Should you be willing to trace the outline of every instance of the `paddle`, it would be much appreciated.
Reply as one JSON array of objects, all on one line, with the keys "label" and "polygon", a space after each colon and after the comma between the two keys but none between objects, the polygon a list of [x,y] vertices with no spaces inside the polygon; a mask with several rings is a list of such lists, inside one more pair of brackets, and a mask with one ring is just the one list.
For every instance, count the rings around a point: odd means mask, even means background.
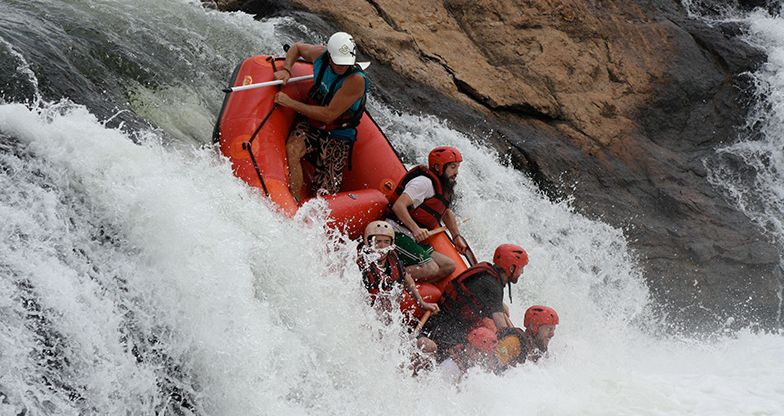
[{"label": "paddle", "polygon": [[[241,91],[263,87],[283,84],[283,80],[274,80],[271,81],[241,86],[224,88],[223,91],[227,93]],[[295,77],[289,79],[288,82],[297,82],[312,79],[314,75],[308,75],[306,76]]]},{"label": "paddle", "polygon": [[[464,255],[468,261],[470,267],[477,263],[476,258],[471,249],[466,239],[464,239],[466,246],[466,251]],[[448,227],[445,225],[429,231],[427,237],[437,234],[446,230]],[[469,217],[457,222],[457,225],[461,225],[471,219],[471,217]]]},{"label": "paddle", "polygon": [[466,250],[464,255],[468,261],[470,267],[471,266],[472,266],[478,263],[478,262],[473,252],[468,244],[467,240],[464,239],[464,240],[466,244]]},{"label": "paddle", "polygon": [[[476,258],[471,249],[467,241],[464,236],[464,241],[466,245],[466,250],[464,255],[468,261],[469,266],[474,266],[477,262]],[[445,231],[448,227],[444,225],[428,232],[428,237],[439,233]],[[461,225],[471,219],[471,217],[469,217],[457,222],[457,225]]]},{"label": "paddle", "polygon": [[418,333],[422,328],[425,324],[433,312],[429,310],[426,310],[420,322],[415,329],[414,333]]},{"label": "paddle", "polygon": [[[265,82],[235,87],[231,87],[225,88],[222,91],[226,93],[241,91],[263,87],[282,84],[284,82],[281,80],[274,80]],[[297,82],[306,80],[314,78],[313,74],[304,76],[289,78],[288,82]],[[363,71],[372,63],[368,62],[358,62],[357,64]]]},{"label": "paddle", "polygon": [[[449,227],[445,225],[429,231],[428,232],[427,237],[437,234],[444,231]],[[464,219],[456,223],[458,226],[463,224],[471,219],[471,217]]]}]

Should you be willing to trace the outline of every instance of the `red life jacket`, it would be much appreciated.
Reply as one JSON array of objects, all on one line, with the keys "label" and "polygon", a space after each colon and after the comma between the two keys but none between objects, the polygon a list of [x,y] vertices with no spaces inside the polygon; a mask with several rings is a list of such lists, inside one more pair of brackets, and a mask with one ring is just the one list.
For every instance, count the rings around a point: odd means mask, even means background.
[{"label": "red life jacket", "polygon": [[367,263],[362,254],[362,246],[360,245],[359,250],[360,252],[357,259],[357,263],[361,270],[364,284],[366,288],[371,295],[375,295],[380,291],[387,291],[392,289],[394,285],[405,281],[405,269],[394,250],[390,250],[385,261],[384,267],[380,267],[376,262]]},{"label": "red life jacket", "polygon": [[[441,219],[451,203],[451,197],[444,194],[440,179],[435,173],[423,166],[416,166],[406,173],[395,190],[389,206],[390,211],[395,202],[405,190],[405,186],[413,179],[420,176],[427,176],[431,181],[434,188],[435,196],[425,199],[417,208],[408,207],[408,211],[414,221],[421,227],[431,230],[439,227]],[[391,217],[399,221],[393,211]]]},{"label": "red life jacket", "polygon": [[452,280],[445,286],[439,306],[444,311],[454,316],[461,317],[467,327],[477,324],[484,318],[488,316],[476,298],[465,285],[466,281],[481,273],[486,273],[495,278],[499,285],[503,288],[505,283],[499,272],[495,270],[492,264],[488,262],[482,262],[473,266],[465,271],[456,278]]}]

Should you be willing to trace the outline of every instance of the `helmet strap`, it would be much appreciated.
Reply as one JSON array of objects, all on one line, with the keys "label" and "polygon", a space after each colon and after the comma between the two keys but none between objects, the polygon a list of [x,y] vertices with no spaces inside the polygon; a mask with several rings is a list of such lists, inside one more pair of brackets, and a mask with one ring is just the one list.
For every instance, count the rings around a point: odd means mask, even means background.
[{"label": "helmet strap", "polygon": [[509,281],[507,282],[509,295],[510,304],[513,303],[512,300],[512,290],[511,281]]},{"label": "helmet strap", "polygon": [[508,293],[509,295],[510,305],[512,302],[512,287],[511,278],[515,271],[517,266],[512,264],[507,272],[508,273],[507,280]]}]

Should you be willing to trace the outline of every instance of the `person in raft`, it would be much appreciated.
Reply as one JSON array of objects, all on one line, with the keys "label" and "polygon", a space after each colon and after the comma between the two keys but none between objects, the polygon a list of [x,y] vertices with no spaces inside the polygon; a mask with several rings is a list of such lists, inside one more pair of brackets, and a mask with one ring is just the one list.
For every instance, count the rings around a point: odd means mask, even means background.
[{"label": "person in raft", "polygon": [[452,236],[456,248],[460,254],[464,254],[467,248],[466,242],[460,234],[455,217],[450,207],[462,157],[458,150],[452,147],[443,146],[434,149],[429,153],[428,162],[429,168],[417,166],[406,173],[395,190],[390,204],[391,208],[387,220],[395,228],[398,254],[415,281],[420,282],[435,283],[449,276],[456,268],[454,260],[443,254],[434,251],[433,246],[428,243],[429,231],[438,228],[442,219]]},{"label": "person in raft", "polygon": [[556,327],[559,323],[559,318],[554,309],[546,306],[536,305],[528,308],[524,316],[525,331],[519,328],[510,327],[503,330],[498,333],[499,342],[496,350],[496,354],[499,361],[500,369],[504,369],[526,361],[537,362],[540,358],[548,356],[548,347],[550,340],[554,337]]},{"label": "person in raft", "polygon": [[[357,263],[361,272],[364,285],[370,294],[371,302],[383,316],[400,307],[400,300],[394,291],[402,285],[419,307],[424,311],[431,311],[435,316],[440,310],[438,304],[425,302],[418,290],[412,278],[405,270],[394,250],[395,234],[390,225],[383,221],[373,221],[367,225],[364,234],[363,242],[358,248]],[[426,337],[418,337],[417,346],[423,353],[435,353],[436,349],[435,343]]]},{"label": "person in raft", "polygon": [[453,347],[446,351],[446,358],[439,364],[438,368],[443,378],[448,381],[455,383],[459,382],[465,373],[472,367],[478,365],[482,368],[489,371],[495,371],[498,367],[498,361],[496,357],[496,348],[498,344],[498,339],[495,332],[485,327],[478,327],[469,333],[464,342]]},{"label": "person in raft", "polygon": [[349,161],[352,146],[357,137],[357,127],[364,112],[368,85],[368,80],[356,62],[356,46],[353,38],[348,33],[338,32],[330,37],[326,47],[297,42],[288,49],[283,67],[274,74],[275,80],[282,80],[285,86],[291,76],[291,67],[300,58],[313,63],[314,85],[309,91],[306,103],[296,101],[283,92],[278,92],[274,99],[275,103],[296,110],[300,115],[296,118],[286,143],[287,160],[289,172],[289,189],[297,201],[312,195],[302,195],[303,171],[300,161],[304,156],[314,156],[314,168],[313,189],[319,194],[335,193],[339,191],[343,176],[343,170]]},{"label": "person in raft", "polygon": [[528,255],[521,247],[511,244],[502,244],[495,250],[492,262],[477,263],[446,284],[441,298],[438,303],[441,312],[431,317],[423,327],[422,333],[436,343],[439,362],[447,358],[445,352],[463,341],[471,330],[483,325],[483,321],[490,320],[498,332],[510,326],[507,322],[507,309],[503,302],[504,287],[508,285],[511,292],[511,284],[516,284],[523,273],[523,269],[528,263]]}]

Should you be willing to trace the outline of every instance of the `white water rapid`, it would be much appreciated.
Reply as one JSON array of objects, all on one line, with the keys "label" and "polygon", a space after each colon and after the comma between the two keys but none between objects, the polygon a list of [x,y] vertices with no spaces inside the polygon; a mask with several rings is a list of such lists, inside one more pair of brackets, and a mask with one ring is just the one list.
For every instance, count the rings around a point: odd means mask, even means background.
[{"label": "white water rapid", "polygon": [[[524,175],[511,168],[478,140],[450,129],[441,119],[392,110],[371,97],[370,110],[407,164],[424,163],[427,152],[438,144],[458,147],[465,158],[458,178],[456,216],[473,218],[461,228],[479,259],[488,259],[497,244],[512,242],[527,248],[531,262],[513,293],[510,319],[519,324],[528,305],[543,304],[557,309],[561,322],[550,345],[553,359],[516,368],[500,376],[473,371],[457,386],[430,372],[413,377],[406,367],[412,344],[397,328],[384,327],[367,307],[355,262],[356,244],[326,230],[319,202],[310,203],[293,222],[280,216],[266,199],[233,176],[230,167],[209,143],[223,94],[219,91],[240,59],[257,53],[279,54],[282,42],[325,40],[288,17],[257,22],[243,13],[221,13],[184,0],[1,1],[0,6],[0,51],[21,92],[0,102],[0,415],[390,415],[784,415],[784,336],[743,330],[706,341],[662,335],[649,311],[649,293],[621,231],[574,213],[567,202],[555,204],[544,198]],[[765,200],[758,220],[784,241],[784,190],[784,19],[757,13],[746,16],[754,39],[770,52],[770,63],[755,75],[768,87],[769,113],[754,113],[766,123],[765,142],[743,142],[722,151],[772,159],[753,197]],[[74,99],[47,101],[40,92],[58,81],[38,71],[47,66],[72,74]],[[125,69],[142,52],[150,60],[104,85],[94,70],[114,65]],[[124,105],[159,128],[107,122],[123,116]],[[99,102],[107,96],[109,113],[98,116],[81,102]],[[716,185],[733,190],[731,179],[715,173]],[[96,62],[68,58],[82,50]],[[84,42],[90,32],[101,41]]]}]

